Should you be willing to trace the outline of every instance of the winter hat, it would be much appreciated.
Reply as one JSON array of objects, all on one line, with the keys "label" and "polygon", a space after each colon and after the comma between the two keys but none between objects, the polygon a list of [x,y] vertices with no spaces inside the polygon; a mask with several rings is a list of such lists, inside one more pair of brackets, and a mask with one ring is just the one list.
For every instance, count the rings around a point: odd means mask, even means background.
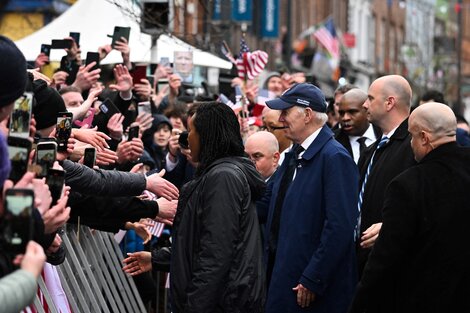
[{"label": "winter hat", "polygon": [[278,72],[272,71],[274,72],[269,72],[266,77],[263,84],[263,89],[268,89],[268,83],[270,79],[274,77],[278,77],[281,78],[281,74]]},{"label": "winter hat", "polygon": [[5,181],[8,177],[10,172],[11,166],[6,139],[0,131],[0,186],[4,186],[3,185]]},{"label": "winter hat", "polygon": [[158,130],[158,127],[162,124],[167,124],[169,127],[171,131],[173,129],[172,125],[170,121],[165,115],[159,114],[154,114],[153,117],[152,126],[144,132],[142,136],[142,140],[144,144],[145,147],[149,147],[152,146],[153,142],[153,137],[154,133]]},{"label": "winter hat", "polygon": [[26,61],[24,56],[14,43],[8,38],[0,35],[0,70],[1,68],[0,77],[0,107],[6,106],[11,104],[23,94],[25,90],[27,75],[26,68]]},{"label": "winter hat", "polygon": [[45,81],[39,79],[33,81],[33,88],[34,96],[36,100],[36,104],[33,109],[33,113],[36,121],[36,128],[39,130],[47,128],[56,124],[57,113],[66,111],[65,103],[63,99],[57,91],[53,88],[49,87]]}]

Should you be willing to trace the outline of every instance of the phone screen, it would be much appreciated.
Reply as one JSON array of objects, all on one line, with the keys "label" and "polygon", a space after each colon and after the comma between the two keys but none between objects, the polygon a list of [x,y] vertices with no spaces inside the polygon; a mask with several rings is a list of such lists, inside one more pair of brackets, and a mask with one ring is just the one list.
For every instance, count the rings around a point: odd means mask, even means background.
[{"label": "phone screen", "polygon": [[96,156],[96,152],[95,148],[86,148],[84,154],[84,159],[83,164],[88,167],[92,168],[95,166]]},{"label": "phone screen", "polygon": [[165,67],[169,67],[171,66],[170,61],[168,57],[162,57],[160,60],[160,61],[159,65]]},{"label": "phone screen", "polygon": [[151,103],[148,101],[144,101],[146,102],[139,102],[138,105],[138,113],[145,113],[152,114],[151,109]]},{"label": "phone screen", "polygon": [[18,182],[27,171],[29,154],[31,149],[31,143],[28,139],[12,137],[8,137],[8,149],[9,157],[11,161],[11,169],[9,178],[14,182]]},{"label": "phone screen", "polygon": [[72,113],[66,112],[60,112],[57,118],[56,133],[56,134],[58,146],[57,150],[60,151],[66,151],[67,149],[67,143],[72,131]]},{"label": "phone screen", "polygon": [[138,138],[139,132],[139,126],[133,126],[129,128],[128,139],[128,141],[130,141],[134,138]]},{"label": "phone screen", "polygon": [[27,243],[32,239],[32,230],[33,226],[32,217],[32,213],[34,201],[34,192],[29,189],[9,189],[6,191],[5,202],[5,211],[2,220],[2,239],[5,244],[5,250],[14,254],[15,255],[25,252]]},{"label": "phone screen", "polygon": [[28,138],[30,133],[30,125],[32,105],[33,97],[32,93],[28,92],[15,101],[12,113],[11,114],[9,131],[9,135],[12,136],[24,138]]},{"label": "phone screen", "polygon": [[52,205],[55,205],[60,198],[62,193],[64,182],[64,174],[65,174],[63,170],[51,169],[50,169],[48,173],[46,181],[52,196]]},{"label": "phone screen", "polygon": [[37,176],[42,177],[46,177],[48,173],[49,167],[50,169],[53,165],[56,158],[57,144],[53,142],[44,142],[37,145],[36,154],[36,163],[41,166],[41,173]]}]

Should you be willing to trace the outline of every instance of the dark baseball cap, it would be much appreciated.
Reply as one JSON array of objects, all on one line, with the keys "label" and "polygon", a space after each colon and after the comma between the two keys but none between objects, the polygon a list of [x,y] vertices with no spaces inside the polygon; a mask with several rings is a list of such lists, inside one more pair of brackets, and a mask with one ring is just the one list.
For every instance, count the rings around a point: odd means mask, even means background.
[{"label": "dark baseball cap", "polygon": [[321,90],[315,86],[309,83],[301,83],[293,86],[285,91],[279,98],[272,100],[266,101],[266,105],[270,108],[276,110],[284,110],[290,108],[294,106],[309,107],[314,111],[318,112],[325,113],[327,108],[327,104],[324,96]]}]

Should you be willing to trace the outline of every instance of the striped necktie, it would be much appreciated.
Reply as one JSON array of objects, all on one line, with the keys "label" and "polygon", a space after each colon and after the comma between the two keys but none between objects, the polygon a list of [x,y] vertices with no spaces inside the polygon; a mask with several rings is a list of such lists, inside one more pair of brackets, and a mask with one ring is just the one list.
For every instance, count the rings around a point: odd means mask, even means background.
[{"label": "striped necktie", "polygon": [[358,210],[359,214],[358,218],[358,222],[356,226],[355,234],[355,238],[359,239],[360,238],[361,216],[361,211],[363,200],[364,190],[365,192],[365,187],[373,165],[376,152],[382,147],[390,140],[387,136],[384,136],[380,141],[373,153],[366,171],[364,178],[359,195],[358,202]]}]

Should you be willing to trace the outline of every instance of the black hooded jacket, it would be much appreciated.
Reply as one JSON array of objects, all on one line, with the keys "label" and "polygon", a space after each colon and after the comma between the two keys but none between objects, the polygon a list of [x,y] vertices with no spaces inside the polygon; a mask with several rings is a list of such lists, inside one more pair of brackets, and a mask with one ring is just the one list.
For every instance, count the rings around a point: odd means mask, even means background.
[{"label": "black hooded jacket", "polygon": [[248,312],[252,313],[263,312],[265,296],[265,281],[262,260],[262,246],[255,202],[264,194],[265,184],[252,163],[247,158],[237,157],[229,157],[217,160],[212,164],[197,178],[186,184],[181,190],[177,212],[174,222],[172,247],[171,272],[172,309],[174,313],[189,312]]}]

